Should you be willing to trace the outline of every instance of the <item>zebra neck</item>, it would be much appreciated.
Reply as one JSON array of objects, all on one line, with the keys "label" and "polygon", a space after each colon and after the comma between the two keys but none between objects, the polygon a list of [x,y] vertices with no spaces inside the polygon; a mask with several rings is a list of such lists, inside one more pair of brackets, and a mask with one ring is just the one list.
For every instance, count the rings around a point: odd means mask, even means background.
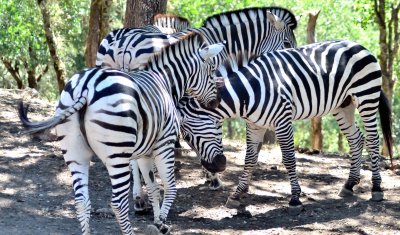
[{"label": "zebra neck", "polygon": [[156,75],[155,77],[157,77],[163,85],[169,92],[176,106],[183,95],[185,91],[186,84],[187,82],[185,78],[189,76],[184,74],[185,71],[179,71],[182,73],[180,73],[174,69],[168,66],[168,62],[163,64],[159,65],[154,65],[149,68],[149,72],[150,71]]}]

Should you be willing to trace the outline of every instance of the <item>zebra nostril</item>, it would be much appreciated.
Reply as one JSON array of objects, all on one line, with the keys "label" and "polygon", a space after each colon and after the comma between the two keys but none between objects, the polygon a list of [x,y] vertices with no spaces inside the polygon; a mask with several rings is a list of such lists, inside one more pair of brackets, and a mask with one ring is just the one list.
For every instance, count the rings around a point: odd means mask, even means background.
[{"label": "zebra nostril", "polygon": [[215,99],[211,101],[207,104],[207,108],[210,109],[214,109],[218,106],[219,102],[217,99]]}]

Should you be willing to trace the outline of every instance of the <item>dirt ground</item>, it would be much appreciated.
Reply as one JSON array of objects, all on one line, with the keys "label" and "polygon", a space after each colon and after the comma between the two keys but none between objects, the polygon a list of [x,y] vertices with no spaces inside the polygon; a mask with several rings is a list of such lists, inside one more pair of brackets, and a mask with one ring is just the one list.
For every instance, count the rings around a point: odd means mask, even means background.
[{"label": "dirt ground", "polygon": [[[289,215],[287,207],[290,196],[289,181],[281,161],[280,149],[275,146],[264,147],[260,155],[260,161],[254,173],[248,196],[243,199],[243,206],[238,209],[229,209],[224,206],[226,199],[235,187],[244,162],[244,143],[224,141],[225,153],[228,159],[228,168],[221,176],[225,186],[224,190],[210,191],[201,170],[199,161],[193,152],[185,144],[182,158],[178,158],[176,175],[178,188],[177,198],[167,219],[172,226],[172,234],[356,234],[400,234],[400,169],[393,171],[382,168],[383,185],[385,192],[385,200],[381,202],[370,202],[371,174],[368,161],[364,163],[362,171],[362,181],[355,189],[356,196],[350,199],[342,199],[337,195],[348,174],[349,160],[345,155],[331,154],[307,155],[297,153],[298,165],[298,172],[303,192],[302,199],[304,210],[298,215]],[[22,129],[15,110],[16,102],[21,97],[20,92],[0,89],[0,234],[80,234],[80,226],[76,219],[70,175],[61,155],[57,142],[47,142],[25,136],[20,133]],[[120,234],[118,225],[109,207],[111,188],[107,174],[101,162],[95,158],[92,163],[90,175],[90,193],[92,204],[92,215],[91,224],[92,234]],[[37,99],[31,99],[31,118],[38,120],[53,113],[53,105]],[[130,217],[136,233],[141,234],[146,226],[152,222],[152,214],[136,215],[131,211]]]}]

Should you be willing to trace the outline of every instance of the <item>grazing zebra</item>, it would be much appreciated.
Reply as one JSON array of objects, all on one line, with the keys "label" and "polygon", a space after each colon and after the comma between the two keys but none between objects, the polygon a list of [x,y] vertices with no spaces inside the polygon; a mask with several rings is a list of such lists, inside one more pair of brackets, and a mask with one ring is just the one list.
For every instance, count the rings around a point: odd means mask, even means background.
[{"label": "grazing zebra", "polygon": [[[218,54],[223,48],[222,44],[209,45],[200,34],[191,33],[186,38],[162,51],[159,55],[154,56],[144,70],[130,74],[118,70],[97,68],[87,69],[73,76],[62,92],[55,116],[48,120],[40,122],[31,122],[27,117],[27,111],[21,102],[19,109],[20,118],[28,133],[38,132],[55,127],[60,140],[65,160],[72,174],[78,220],[80,221],[83,234],[90,234],[89,221],[91,206],[88,191],[88,174],[91,157],[95,154],[100,158],[107,168],[112,183],[112,198],[111,205],[123,234],[134,234],[128,216],[129,204],[130,172],[129,163],[131,159],[137,159],[140,169],[143,174],[153,207],[155,227],[149,226],[164,234],[171,230],[165,223],[170,207],[176,196],[176,188],[174,174],[174,143],[179,129],[179,123],[176,108],[179,100],[186,91],[206,107],[213,108],[218,104],[216,83],[212,77],[217,65],[211,62],[210,58]],[[156,168],[164,186],[164,199],[160,208],[159,188],[153,174],[153,164]]]},{"label": "grazing zebra", "polygon": [[225,168],[226,161],[214,160],[219,159],[221,148],[219,138],[212,144],[205,144],[213,138],[202,139],[204,130],[194,134],[190,127],[194,125],[199,126],[204,120],[220,122],[227,118],[242,117],[247,123],[246,141],[247,146],[244,171],[239,179],[239,184],[236,190],[228,199],[227,206],[239,206],[240,198],[248,189],[252,171],[257,162],[266,128],[273,127],[280,145],[283,157],[283,162],[288,172],[290,180],[292,197],[289,204],[294,213],[302,206],[299,198],[301,190],[297,178],[292,124],[293,120],[303,120],[332,113],[339,125],[340,129],[347,138],[350,148],[351,161],[350,174],[339,195],[344,197],[353,194],[353,188],[360,180],[361,156],[364,144],[364,137],[355,122],[354,113],[357,108],[365,129],[365,144],[371,158],[372,168],[372,200],[377,201],[382,200],[384,195],[380,186],[381,178],[379,171],[379,138],[377,130],[376,117],[379,110],[383,136],[392,156],[391,114],[386,97],[381,89],[381,69],[375,57],[362,46],[356,43],[347,41],[329,41],[309,45],[295,49],[280,50],[265,54],[242,65],[236,63],[237,59],[231,60],[221,66],[219,70],[225,79],[225,85],[221,92],[221,101],[216,110],[208,110],[203,108],[190,98],[185,98],[180,101],[179,112],[192,116],[190,123],[181,123],[181,133],[191,146],[201,149],[205,146],[217,146],[216,150],[211,149],[206,153],[201,155],[203,166],[213,173]]}]

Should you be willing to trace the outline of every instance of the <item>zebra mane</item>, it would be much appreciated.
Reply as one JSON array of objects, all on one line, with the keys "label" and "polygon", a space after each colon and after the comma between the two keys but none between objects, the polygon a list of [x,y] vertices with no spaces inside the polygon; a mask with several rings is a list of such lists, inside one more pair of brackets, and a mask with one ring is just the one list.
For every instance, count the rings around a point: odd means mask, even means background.
[{"label": "zebra mane", "polygon": [[213,22],[217,21],[219,25],[224,26],[231,25],[234,21],[248,22],[249,20],[264,19],[266,16],[266,12],[268,11],[279,17],[282,20],[293,30],[297,28],[297,21],[295,15],[289,10],[285,8],[279,7],[251,7],[253,8],[240,9],[221,13],[208,17],[203,23],[203,27],[213,26]]},{"label": "zebra mane", "polygon": [[170,14],[158,14],[153,17],[153,26],[154,26],[159,29],[162,33],[170,34],[181,31],[185,29],[190,28],[191,25],[188,19],[178,16]]},{"label": "zebra mane", "polygon": [[153,17],[153,21],[155,25],[158,23],[160,23],[160,25],[163,20],[172,19],[174,19],[180,23],[184,23],[190,25],[190,24],[189,20],[183,17],[171,14],[158,14]]},{"label": "zebra mane", "polygon": [[206,41],[204,37],[201,33],[194,31],[192,31],[177,39],[171,42],[172,43],[168,46],[167,46],[157,53],[155,53],[151,56],[150,56],[146,66],[145,68],[149,68],[150,67],[152,63],[157,63],[157,61],[161,59],[162,58],[160,58],[163,53],[168,53],[169,50],[173,50],[176,48],[175,47],[179,46],[180,42],[193,39],[197,37],[198,39],[198,44],[202,44]]},{"label": "zebra mane", "polygon": [[226,76],[230,73],[236,71],[241,67],[246,65],[252,60],[258,56],[255,54],[250,54],[246,51],[242,51],[244,52],[238,52],[235,54],[229,54],[229,55],[218,69],[221,74],[219,75]]}]

